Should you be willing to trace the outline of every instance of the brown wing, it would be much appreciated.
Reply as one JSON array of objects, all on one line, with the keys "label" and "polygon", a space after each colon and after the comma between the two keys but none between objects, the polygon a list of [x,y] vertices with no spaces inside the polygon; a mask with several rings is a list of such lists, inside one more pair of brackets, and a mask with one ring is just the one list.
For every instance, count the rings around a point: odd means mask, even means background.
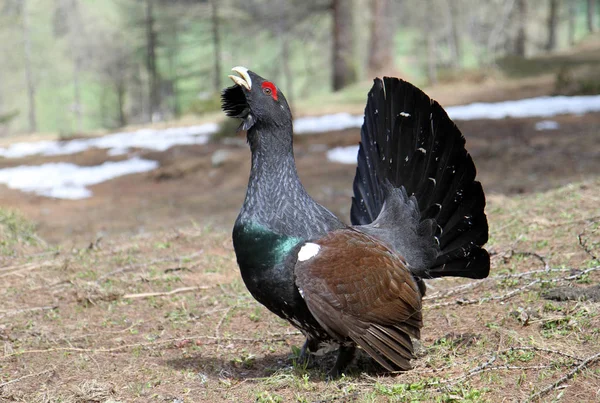
[{"label": "brown wing", "polygon": [[402,258],[390,250],[381,242],[363,233],[349,228],[330,232],[324,237],[303,246],[300,250],[295,268],[296,283],[312,314],[329,334],[341,341],[350,338],[389,371],[411,368],[409,361],[413,356],[413,347],[409,336],[419,338],[422,325],[421,294],[415,281]]}]

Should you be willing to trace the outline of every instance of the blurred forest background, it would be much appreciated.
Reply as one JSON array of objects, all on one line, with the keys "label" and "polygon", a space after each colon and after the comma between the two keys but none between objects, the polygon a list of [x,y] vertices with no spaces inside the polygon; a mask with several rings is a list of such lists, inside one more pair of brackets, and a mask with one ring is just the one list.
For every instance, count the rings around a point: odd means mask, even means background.
[{"label": "blurred forest background", "polygon": [[[200,115],[219,110],[219,90],[230,83],[225,79],[231,66],[244,65],[274,80],[283,89],[290,103],[316,101],[325,94],[340,90],[364,103],[364,85],[353,91],[357,83],[369,82],[375,75],[394,74],[422,85],[490,74],[500,65],[522,72],[527,70],[526,60],[546,53],[569,49],[600,27],[600,0],[275,0],[0,0],[0,135],[23,132],[57,132],[67,136],[91,130],[175,119],[187,114]],[[558,80],[563,79],[569,66],[556,66]],[[594,92],[598,89],[592,85],[580,91]]]}]

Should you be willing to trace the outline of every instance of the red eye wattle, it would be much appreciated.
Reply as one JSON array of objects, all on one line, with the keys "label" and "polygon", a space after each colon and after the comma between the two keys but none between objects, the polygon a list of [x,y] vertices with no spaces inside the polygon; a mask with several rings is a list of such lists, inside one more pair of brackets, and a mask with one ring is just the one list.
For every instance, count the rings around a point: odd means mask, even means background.
[{"label": "red eye wattle", "polygon": [[278,100],[277,89],[276,87],[273,83],[266,81],[262,83],[263,94],[264,92],[266,95],[270,95],[276,101]]}]

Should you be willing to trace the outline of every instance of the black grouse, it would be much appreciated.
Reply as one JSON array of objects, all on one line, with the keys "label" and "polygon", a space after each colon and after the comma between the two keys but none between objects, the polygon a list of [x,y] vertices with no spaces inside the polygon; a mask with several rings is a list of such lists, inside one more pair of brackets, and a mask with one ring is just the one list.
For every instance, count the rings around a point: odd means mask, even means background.
[{"label": "black grouse", "polygon": [[362,129],[349,226],[311,198],[299,180],[294,160],[292,114],[284,96],[277,86],[243,67],[235,67],[230,77],[236,84],[222,91],[222,107],[228,116],[242,119],[241,129],[246,130],[252,155],[250,176],[246,196],[233,230],[233,244],[243,279],[250,293],[270,310],[300,329],[307,339],[301,354],[316,350],[322,342],[335,342],[340,346],[337,360],[329,375],[340,375],[359,346],[388,371],[407,370],[413,357],[412,338],[419,338],[422,325],[422,298],[425,292],[424,279],[447,276],[457,276],[479,279],[488,276],[490,264],[488,252],[482,248],[488,238],[484,193],[479,182],[475,181],[476,171],[472,158],[465,149],[465,139],[440,105],[411,84],[396,78],[376,79],[368,97]]}]

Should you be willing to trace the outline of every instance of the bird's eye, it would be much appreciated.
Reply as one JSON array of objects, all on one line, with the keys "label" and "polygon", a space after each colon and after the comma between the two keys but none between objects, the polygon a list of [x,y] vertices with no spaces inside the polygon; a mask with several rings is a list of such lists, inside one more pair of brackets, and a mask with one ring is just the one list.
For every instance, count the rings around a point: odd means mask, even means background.
[{"label": "bird's eye", "polygon": [[270,82],[266,81],[262,83],[262,89],[264,94],[270,96],[276,101],[278,100],[277,91],[277,90],[274,84]]}]

